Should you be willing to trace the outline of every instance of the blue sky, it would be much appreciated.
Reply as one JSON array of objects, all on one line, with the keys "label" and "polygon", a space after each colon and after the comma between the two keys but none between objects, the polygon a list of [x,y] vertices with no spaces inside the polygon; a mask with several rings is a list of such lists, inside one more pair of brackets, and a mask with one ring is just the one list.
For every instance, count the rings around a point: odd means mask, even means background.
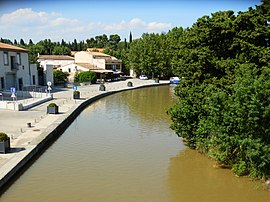
[{"label": "blue sky", "polygon": [[78,41],[104,34],[119,34],[122,40],[129,37],[130,30],[135,38],[139,38],[144,33],[157,33],[166,32],[174,27],[191,27],[194,22],[199,18],[217,11],[233,10],[236,14],[240,11],[246,11],[250,7],[254,7],[261,4],[261,0],[135,0],[66,0],[0,0],[0,37],[18,41],[22,38],[27,42],[31,39],[35,42],[48,38],[54,41],[61,41],[61,39],[68,41],[72,41],[76,38]]}]

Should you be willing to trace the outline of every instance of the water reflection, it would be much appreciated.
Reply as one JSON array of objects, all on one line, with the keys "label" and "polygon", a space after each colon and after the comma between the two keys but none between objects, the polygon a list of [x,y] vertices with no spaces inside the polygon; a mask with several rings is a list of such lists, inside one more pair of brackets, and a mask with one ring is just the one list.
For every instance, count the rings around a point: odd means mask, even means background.
[{"label": "water reflection", "polygon": [[170,164],[168,170],[169,174],[168,179],[170,189],[173,199],[172,201],[179,201],[180,198],[182,201],[203,202],[215,201],[222,202],[237,202],[241,201],[250,202],[258,201],[263,202],[269,201],[270,193],[261,189],[261,182],[253,182],[246,178],[241,178],[235,177],[229,169],[214,168],[213,166],[215,162],[194,150],[186,149],[170,159]]}]

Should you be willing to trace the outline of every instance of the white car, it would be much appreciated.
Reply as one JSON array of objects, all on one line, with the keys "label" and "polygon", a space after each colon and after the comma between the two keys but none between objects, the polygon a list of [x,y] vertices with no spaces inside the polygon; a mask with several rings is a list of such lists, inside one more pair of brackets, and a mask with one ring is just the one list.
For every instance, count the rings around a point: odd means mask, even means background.
[{"label": "white car", "polygon": [[139,78],[139,79],[143,80],[147,80],[148,78],[148,77],[144,75],[140,75]]}]

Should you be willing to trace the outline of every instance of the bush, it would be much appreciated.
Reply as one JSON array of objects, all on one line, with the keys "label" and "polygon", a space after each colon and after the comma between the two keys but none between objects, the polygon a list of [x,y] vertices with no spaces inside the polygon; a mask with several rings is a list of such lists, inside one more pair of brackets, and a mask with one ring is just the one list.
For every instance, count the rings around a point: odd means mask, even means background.
[{"label": "bush", "polygon": [[232,170],[237,176],[242,176],[248,174],[247,167],[246,168],[246,163],[244,161],[240,161],[240,162],[233,165]]},{"label": "bush", "polygon": [[91,71],[87,71],[85,72],[81,72],[75,75],[74,80],[75,82],[84,83],[82,82],[87,82],[96,83],[97,77],[95,72]]},{"label": "bush", "polygon": [[69,76],[69,73],[65,72],[63,72],[60,70],[54,70],[53,73],[54,79],[54,83],[57,84],[63,83],[67,81],[67,77]]},{"label": "bush", "polygon": [[50,107],[56,107],[58,105],[55,103],[51,103],[47,106]]},{"label": "bush", "polygon": [[2,132],[0,132],[0,141],[4,141],[8,140],[8,137],[6,133]]},{"label": "bush", "polygon": [[105,85],[104,84],[100,84],[99,90],[101,91],[105,91],[106,89]]}]

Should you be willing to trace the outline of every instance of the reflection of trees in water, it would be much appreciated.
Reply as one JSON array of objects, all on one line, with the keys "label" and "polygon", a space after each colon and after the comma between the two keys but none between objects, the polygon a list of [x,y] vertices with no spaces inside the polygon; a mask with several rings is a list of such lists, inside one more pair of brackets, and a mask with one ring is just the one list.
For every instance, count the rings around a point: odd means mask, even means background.
[{"label": "reflection of trees in water", "polygon": [[[166,128],[168,128],[170,124],[170,117],[166,113],[167,109],[173,105],[176,100],[171,87],[166,85],[166,86],[151,87],[121,92],[101,99],[89,106],[85,111],[94,113],[95,119],[99,119],[104,124],[110,124],[110,120],[123,120],[118,123],[119,128],[125,124],[132,124],[133,127],[143,129],[150,128],[154,130],[153,132],[159,131],[159,132],[164,130],[164,124],[166,124]],[[99,112],[98,113],[99,109],[103,109],[104,113]],[[117,112],[121,111],[121,113]]]},{"label": "reflection of trees in water", "polygon": [[209,202],[226,202],[243,201],[247,202],[260,201],[268,201],[270,196],[269,192],[258,190],[258,184],[250,181],[246,178],[238,178],[233,175],[230,170],[214,168],[213,166],[215,162],[195,150],[192,150],[187,148],[187,149],[181,151],[177,156],[170,158],[170,162],[168,170],[168,186],[173,201],[183,201],[202,202],[206,201]]},{"label": "reflection of trees in water", "polygon": [[170,86],[161,86],[157,87],[152,87],[139,89],[131,91],[126,95],[126,103],[129,107],[130,108],[130,112],[144,121],[152,123],[153,122],[164,122],[168,123],[170,119],[170,118],[166,113],[167,109],[174,104],[176,99],[172,96]]}]

